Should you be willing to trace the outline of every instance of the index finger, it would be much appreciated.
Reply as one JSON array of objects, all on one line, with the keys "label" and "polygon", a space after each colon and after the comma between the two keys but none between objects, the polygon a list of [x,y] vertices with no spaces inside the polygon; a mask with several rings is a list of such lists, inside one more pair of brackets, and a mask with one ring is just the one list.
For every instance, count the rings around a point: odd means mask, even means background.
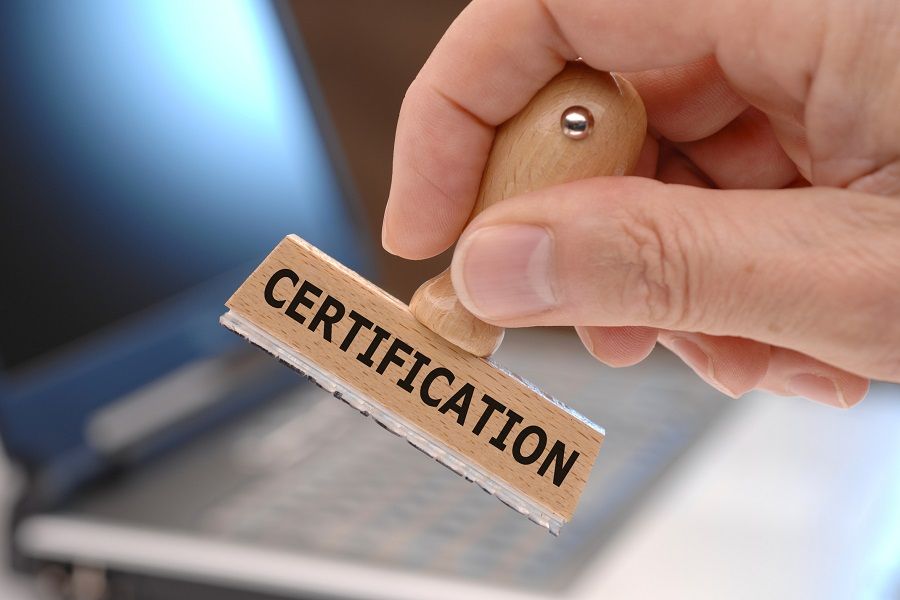
[{"label": "index finger", "polygon": [[[742,42],[735,32],[745,30],[747,22],[757,7],[747,2],[721,9],[722,3],[709,3],[703,0],[645,0],[641,2],[622,2],[618,0],[476,0],[459,15],[437,46],[404,97],[396,132],[392,185],[384,220],[383,245],[390,252],[408,258],[425,258],[442,252],[457,240],[471,211],[496,126],[516,114],[569,61],[581,56],[590,66],[602,70],[637,71],[688,63],[715,52],[717,37],[727,37],[732,45]],[[743,70],[741,77],[748,82],[766,66]]]}]

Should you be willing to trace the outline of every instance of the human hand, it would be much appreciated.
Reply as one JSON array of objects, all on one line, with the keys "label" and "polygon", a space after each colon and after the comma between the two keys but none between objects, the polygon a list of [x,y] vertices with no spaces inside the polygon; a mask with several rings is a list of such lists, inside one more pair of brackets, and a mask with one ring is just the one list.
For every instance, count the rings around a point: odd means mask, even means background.
[{"label": "human hand", "polygon": [[[395,255],[416,259],[439,254],[459,239],[452,266],[453,285],[465,307],[484,320],[503,326],[574,325],[589,351],[602,362],[619,367],[645,359],[658,339],[716,388],[735,398],[755,387],[848,408],[865,397],[869,377],[900,382],[900,6],[892,0],[832,1],[811,0],[706,2],[702,0],[475,0],[454,22],[408,90],[398,122],[392,186],[384,222],[383,245]],[[565,63],[578,57],[597,69],[624,72],[645,101],[650,129],[635,177],[588,179],[550,188],[499,203],[479,215],[466,227],[496,126],[514,115]]]}]

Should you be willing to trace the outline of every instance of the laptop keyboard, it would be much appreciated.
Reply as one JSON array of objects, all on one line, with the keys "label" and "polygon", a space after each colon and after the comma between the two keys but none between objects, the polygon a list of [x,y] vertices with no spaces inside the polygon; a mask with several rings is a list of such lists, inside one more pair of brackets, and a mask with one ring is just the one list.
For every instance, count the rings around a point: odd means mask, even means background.
[{"label": "laptop keyboard", "polygon": [[277,405],[235,441],[232,458],[236,469],[253,476],[251,482],[206,508],[201,519],[201,528],[219,537],[397,568],[420,570],[526,588],[559,589],[602,547],[650,485],[729,405],[728,400],[696,383],[685,368],[662,356],[650,366],[623,370],[606,369],[591,360],[572,336],[558,332],[542,335],[514,332],[496,360],[604,426],[608,434],[576,514],[556,538],[394,436],[374,426],[374,422],[323,393],[311,395],[307,388]]}]

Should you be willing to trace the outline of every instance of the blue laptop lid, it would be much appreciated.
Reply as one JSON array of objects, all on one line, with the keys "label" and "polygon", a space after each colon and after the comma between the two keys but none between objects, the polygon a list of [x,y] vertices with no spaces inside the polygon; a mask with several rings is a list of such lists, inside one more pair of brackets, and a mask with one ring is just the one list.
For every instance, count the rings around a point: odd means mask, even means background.
[{"label": "blue laptop lid", "polygon": [[365,272],[363,243],[308,93],[297,70],[297,52],[270,2],[252,0],[83,0],[68,2],[5,1],[0,6],[0,124],[3,171],[0,175],[0,273],[0,434],[9,455],[34,470],[84,449],[84,427],[92,412],[191,360],[220,353],[240,341],[216,323],[226,298],[286,233],[297,233],[342,261]]}]

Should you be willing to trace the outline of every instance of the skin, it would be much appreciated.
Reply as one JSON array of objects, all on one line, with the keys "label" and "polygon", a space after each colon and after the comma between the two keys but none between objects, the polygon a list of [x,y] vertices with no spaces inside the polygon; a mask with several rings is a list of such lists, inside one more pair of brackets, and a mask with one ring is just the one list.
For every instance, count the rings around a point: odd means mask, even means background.
[{"label": "skin", "polygon": [[[477,315],[501,326],[573,325],[595,358],[614,367],[634,364],[647,356],[657,341],[670,348],[710,384],[733,397],[758,388],[785,395],[804,395],[839,408],[855,405],[865,396],[870,378],[900,382],[900,14],[897,0],[641,0],[474,0],[452,24],[406,93],[397,128],[392,186],[384,220],[383,243],[388,252],[417,260],[443,252],[459,239],[452,265],[453,282],[463,304]],[[579,57],[596,69],[620,72],[634,84],[646,104],[650,128],[636,177],[589,179],[547,189],[496,204],[467,224],[495,127],[517,113],[567,61]],[[501,251],[488,258],[485,238],[498,243],[516,226],[537,227],[552,240],[548,269],[553,302],[539,310],[516,310],[515,285],[491,289],[473,279],[488,269],[514,268]]]}]

